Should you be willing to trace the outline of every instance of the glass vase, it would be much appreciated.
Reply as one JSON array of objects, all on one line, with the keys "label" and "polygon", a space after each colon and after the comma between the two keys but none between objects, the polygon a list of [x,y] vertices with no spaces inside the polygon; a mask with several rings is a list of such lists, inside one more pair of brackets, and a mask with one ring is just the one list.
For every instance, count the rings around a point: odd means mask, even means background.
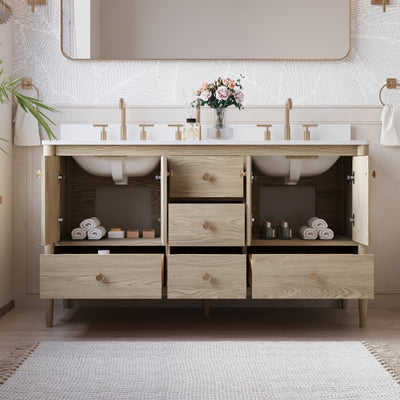
[{"label": "glass vase", "polygon": [[233,129],[226,125],[226,108],[216,108],[214,116],[215,116],[214,122],[214,126],[207,128],[207,136],[209,139],[222,140],[228,140],[233,138]]}]

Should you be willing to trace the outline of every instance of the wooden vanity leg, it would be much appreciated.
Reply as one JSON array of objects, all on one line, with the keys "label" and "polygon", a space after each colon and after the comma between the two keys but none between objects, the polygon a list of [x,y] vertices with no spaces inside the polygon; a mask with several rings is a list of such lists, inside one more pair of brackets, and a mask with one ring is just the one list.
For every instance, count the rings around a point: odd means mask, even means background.
[{"label": "wooden vanity leg", "polygon": [[64,309],[68,309],[72,308],[71,300],[69,299],[64,299],[63,302],[63,307]]},{"label": "wooden vanity leg", "polygon": [[53,322],[54,304],[54,299],[46,299],[46,327],[51,328],[49,327],[53,327]]},{"label": "wooden vanity leg", "polygon": [[203,299],[202,303],[203,309],[203,317],[205,318],[209,318],[210,313],[209,300],[207,299]]},{"label": "wooden vanity leg", "polygon": [[362,328],[366,327],[367,323],[367,318],[368,300],[366,299],[359,299],[359,324],[360,328]]}]

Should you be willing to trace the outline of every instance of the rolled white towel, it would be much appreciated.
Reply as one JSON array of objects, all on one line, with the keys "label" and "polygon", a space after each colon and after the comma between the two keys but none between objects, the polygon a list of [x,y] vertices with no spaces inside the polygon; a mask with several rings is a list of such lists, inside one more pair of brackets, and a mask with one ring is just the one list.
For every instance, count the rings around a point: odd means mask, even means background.
[{"label": "rolled white towel", "polygon": [[72,239],[75,240],[82,240],[86,238],[86,231],[84,229],[80,228],[75,228],[71,233]]},{"label": "rolled white towel", "polygon": [[94,217],[92,217],[84,220],[80,223],[80,227],[86,231],[90,230],[89,229],[98,227],[102,224],[101,223],[98,218]]},{"label": "rolled white towel", "polygon": [[308,240],[316,240],[318,237],[318,232],[313,228],[308,227],[310,226],[302,226],[299,230],[300,237],[303,239]]},{"label": "rolled white towel", "polygon": [[318,235],[321,240],[332,240],[334,237],[334,231],[329,228],[324,228],[318,232]]},{"label": "rolled white towel", "polygon": [[104,227],[100,226],[94,228],[92,228],[87,231],[89,241],[90,240],[99,240],[106,235],[106,230]]},{"label": "rolled white towel", "polygon": [[316,217],[312,217],[314,218],[310,218],[307,223],[309,227],[313,228],[314,229],[318,232],[322,229],[328,228],[328,226],[327,222],[323,219]]}]

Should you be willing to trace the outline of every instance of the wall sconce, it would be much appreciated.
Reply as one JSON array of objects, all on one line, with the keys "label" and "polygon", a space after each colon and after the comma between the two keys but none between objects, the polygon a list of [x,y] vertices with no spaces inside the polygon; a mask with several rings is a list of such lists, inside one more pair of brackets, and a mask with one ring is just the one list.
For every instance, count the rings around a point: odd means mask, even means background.
[{"label": "wall sconce", "polygon": [[371,0],[371,4],[374,5],[381,5],[383,8],[383,12],[386,12],[386,7],[389,3],[390,5],[390,0]]},{"label": "wall sconce", "polygon": [[27,0],[28,4],[31,5],[31,12],[34,12],[35,10],[35,6],[38,5],[46,5],[46,0]]}]

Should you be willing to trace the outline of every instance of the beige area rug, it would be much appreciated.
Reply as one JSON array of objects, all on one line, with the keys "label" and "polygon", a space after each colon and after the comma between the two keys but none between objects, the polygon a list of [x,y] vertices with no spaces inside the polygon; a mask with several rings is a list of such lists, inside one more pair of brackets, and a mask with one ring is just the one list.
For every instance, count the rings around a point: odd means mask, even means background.
[{"label": "beige area rug", "polygon": [[[374,348],[360,342],[276,342],[254,341],[197,341],[89,342],[43,342],[34,346],[22,347],[0,366],[3,379],[0,389],[0,400],[124,400],[128,399],[213,400],[233,399],[254,400],[323,400],[327,399],[354,400],[400,400],[400,388],[395,369],[399,367],[398,359],[384,348]],[[392,369],[381,357],[391,357]]]}]

